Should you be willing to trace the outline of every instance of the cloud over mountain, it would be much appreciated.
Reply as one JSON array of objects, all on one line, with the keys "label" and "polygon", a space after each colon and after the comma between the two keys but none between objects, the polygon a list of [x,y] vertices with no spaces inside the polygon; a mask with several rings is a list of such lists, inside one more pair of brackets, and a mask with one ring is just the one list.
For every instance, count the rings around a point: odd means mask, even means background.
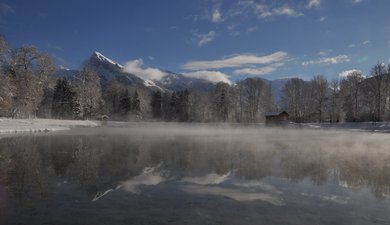
[{"label": "cloud over mountain", "polygon": [[220,60],[202,61],[191,61],[183,65],[182,64],[182,68],[186,70],[203,70],[214,69],[231,68],[235,68],[242,67],[250,65],[262,65],[274,63],[284,61],[288,56],[287,52],[279,51],[269,55],[259,56],[251,54],[242,54],[229,57]]},{"label": "cloud over mountain", "polygon": [[230,84],[232,83],[229,79],[228,75],[218,71],[194,71],[196,72],[191,72],[183,73],[184,76],[194,78],[202,79],[207,80],[214,83],[222,82]]},{"label": "cloud over mountain", "polygon": [[154,68],[146,67],[148,68],[142,68],[143,64],[143,60],[141,59],[135,59],[137,60],[128,61],[125,65],[123,69],[123,71],[128,73],[137,75],[139,77],[144,80],[159,80],[166,75],[165,74],[165,73],[158,69]]}]

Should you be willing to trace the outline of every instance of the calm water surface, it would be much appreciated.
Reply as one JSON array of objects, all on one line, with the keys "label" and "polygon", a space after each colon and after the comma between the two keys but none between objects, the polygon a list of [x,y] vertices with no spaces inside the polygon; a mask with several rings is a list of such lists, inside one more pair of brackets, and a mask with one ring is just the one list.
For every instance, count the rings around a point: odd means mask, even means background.
[{"label": "calm water surface", "polygon": [[0,224],[196,224],[390,224],[390,139],[388,134],[309,130],[271,129],[252,127],[206,126],[190,125],[133,124],[125,127],[81,128],[62,133],[6,137],[0,138]]}]

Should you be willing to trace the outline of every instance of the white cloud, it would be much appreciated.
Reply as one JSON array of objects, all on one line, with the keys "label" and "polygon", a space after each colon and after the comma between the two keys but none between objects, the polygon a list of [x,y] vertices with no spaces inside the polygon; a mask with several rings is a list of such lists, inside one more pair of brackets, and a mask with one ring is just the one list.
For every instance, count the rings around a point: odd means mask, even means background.
[{"label": "white cloud", "polygon": [[258,4],[256,5],[255,6],[255,12],[256,12],[258,17],[264,18],[273,16],[272,13],[271,13],[266,5]]},{"label": "white cloud", "polygon": [[325,17],[321,17],[317,19],[318,22],[322,22],[326,21],[327,18]]},{"label": "white cloud", "polygon": [[363,45],[367,45],[371,44],[371,41],[369,40],[364,40],[366,41],[362,42]]},{"label": "white cloud", "polygon": [[249,32],[253,32],[258,30],[258,27],[256,26],[251,27],[247,28],[248,33]]},{"label": "white cloud", "polygon": [[[360,44],[358,44],[359,46],[362,45],[366,45],[364,46],[371,45],[371,41],[370,40],[366,40],[364,41]],[[348,48],[354,48],[358,46],[356,44],[352,43],[348,45]]]},{"label": "white cloud", "polygon": [[287,5],[272,8],[264,4],[258,3],[254,1],[239,1],[238,6],[240,7],[231,12],[232,17],[233,16],[242,15],[248,15],[248,13],[252,13],[256,15],[258,18],[263,18],[261,19],[268,18],[277,16],[281,16],[296,17],[303,16],[303,13],[297,11],[293,8]]},{"label": "white cloud", "polygon": [[264,18],[277,16],[281,16],[296,17],[303,16],[303,13],[299,12],[298,12],[294,9],[288,6],[284,6],[270,10],[267,6],[263,5],[257,5],[256,9],[256,13],[257,11],[259,17]]},{"label": "white cloud", "polygon": [[230,84],[231,84],[231,80],[230,82],[228,75],[218,71],[197,71],[193,72],[182,73],[184,76],[189,77],[203,79],[207,80],[214,83],[223,82]]},{"label": "white cloud", "polygon": [[286,6],[282,6],[284,7],[276,8],[272,10],[273,14],[274,15],[278,16],[282,16],[283,15],[292,17],[303,16],[303,13],[295,11],[293,8]]},{"label": "white cloud", "polygon": [[242,67],[248,65],[265,64],[269,64],[284,61],[288,56],[287,52],[280,51],[269,55],[262,56],[258,56],[250,54],[244,54],[232,56],[221,60],[201,61],[191,61],[183,65],[182,68],[188,70],[203,70],[212,69],[231,68]]},{"label": "white cloud", "polygon": [[302,62],[302,65],[305,66],[317,64],[337,64],[347,62],[351,61],[350,60],[349,56],[345,55],[337,55],[339,56],[329,57],[324,57],[316,60],[306,61]]},{"label": "white cloud", "polygon": [[307,9],[316,8],[318,8],[320,6],[321,2],[321,0],[309,0],[307,5],[306,6]]},{"label": "white cloud", "polygon": [[242,74],[249,75],[254,75],[258,76],[265,75],[269,74],[276,70],[280,67],[284,65],[284,63],[277,63],[262,67],[248,68],[239,69],[232,72],[236,75],[244,75]]},{"label": "white cloud", "polygon": [[222,21],[222,16],[219,10],[217,8],[213,13],[211,19],[213,23],[217,23]]},{"label": "white cloud", "polygon": [[339,72],[339,77],[342,78],[348,77],[350,74],[354,73],[358,73],[363,74],[362,71],[355,69],[351,69],[353,70],[347,70],[340,73]]},{"label": "white cloud", "polygon": [[330,49],[328,50],[321,51],[317,54],[323,56],[324,56],[329,54],[333,51]]},{"label": "white cloud", "polygon": [[240,32],[236,30],[236,24],[230,24],[227,28],[229,32],[230,35],[233,36],[239,36],[240,34]]},{"label": "white cloud", "polygon": [[125,65],[123,69],[123,71],[128,73],[133,74],[144,80],[160,80],[164,75],[165,77],[165,73],[158,69],[154,68],[147,68],[143,69],[142,67],[143,63],[142,59],[138,59],[136,60],[128,61]]},{"label": "white cloud", "polygon": [[236,25],[235,24],[232,24],[228,25],[227,29],[230,31],[233,31],[236,27]]},{"label": "white cloud", "polygon": [[363,0],[352,0],[352,3],[357,4],[363,2]]},{"label": "white cloud", "polygon": [[205,45],[210,42],[214,41],[216,36],[216,32],[215,31],[211,31],[206,34],[199,34],[197,35],[199,39],[198,44],[199,47],[201,47]]}]

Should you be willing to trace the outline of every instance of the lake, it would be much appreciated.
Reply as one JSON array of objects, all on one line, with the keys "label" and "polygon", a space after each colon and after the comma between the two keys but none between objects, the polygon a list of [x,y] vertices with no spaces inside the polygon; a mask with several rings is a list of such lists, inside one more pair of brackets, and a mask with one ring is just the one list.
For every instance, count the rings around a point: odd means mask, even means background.
[{"label": "lake", "polygon": [[90,128],[76,128],[66,132],[29,134],[0,138],[0,224],[204,224],[390,224],[390,139],[388,134],[344,131],[266,128],[259,126],[140,123],[117,123],[106,127]]}]

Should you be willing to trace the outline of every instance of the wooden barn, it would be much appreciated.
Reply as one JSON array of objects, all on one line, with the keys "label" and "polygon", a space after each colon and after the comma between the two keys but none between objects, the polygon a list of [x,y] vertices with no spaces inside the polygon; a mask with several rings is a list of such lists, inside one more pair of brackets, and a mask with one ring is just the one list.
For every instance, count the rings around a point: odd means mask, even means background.
[{"label": "wooden barn", "polygon": [[285,111],[281,111],[283,112],[269,112],[265,113],[265,121],[267,125],[271,125],[273,124],[275,125],[282,124],[288,121],[289,119],[289,114]]}]

